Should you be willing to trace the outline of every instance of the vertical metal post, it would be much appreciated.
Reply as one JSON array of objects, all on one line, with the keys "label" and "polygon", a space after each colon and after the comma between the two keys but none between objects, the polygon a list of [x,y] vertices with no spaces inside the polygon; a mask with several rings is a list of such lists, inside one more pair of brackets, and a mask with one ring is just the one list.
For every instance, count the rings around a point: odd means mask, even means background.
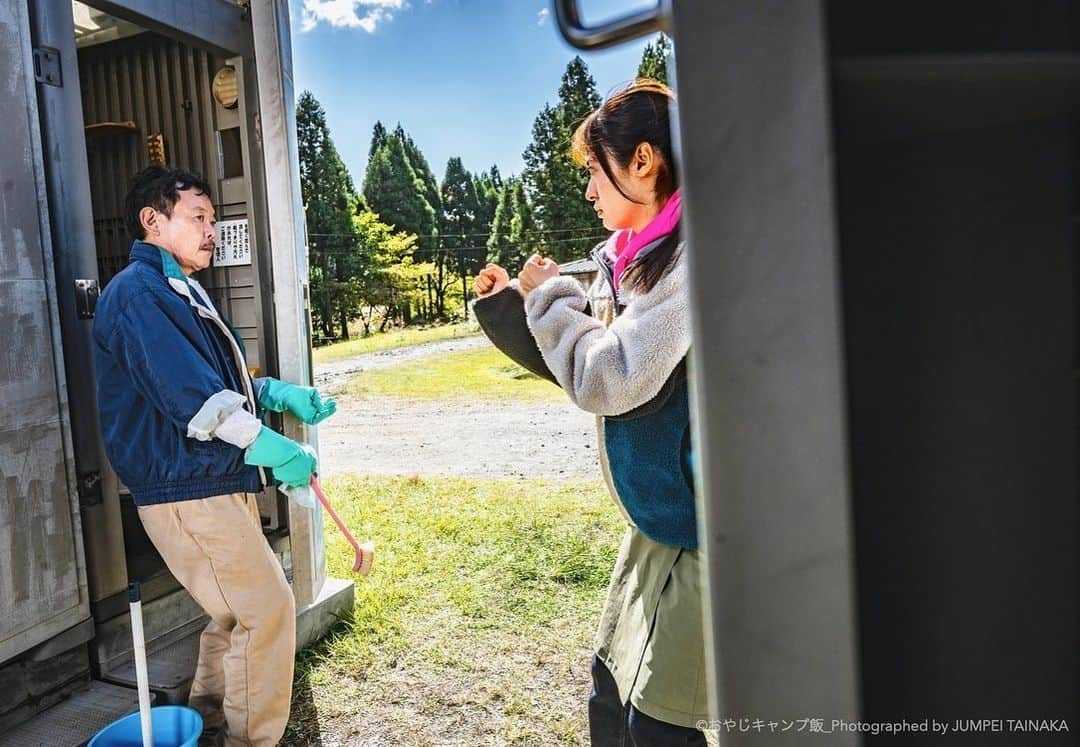
[{"label": "vertical metal post", "polygon": [[[685,0],[673,6],[686,231],[690,250],[694,343],[692,353],[693,416],[700,462],[703,545],[707,554],[708,635],[715,717],[783,720],[809,718],[854,720],[859,713],[847,462],[827,66],[822,3],[775,0]],[[807,734],[722,733],[726,746],[802,744]],[[856,745],[858,737],[849,733],[830,735],[829,745]]]},{"label": "vertical metal post", "polygon": [[[268,224],[275,288],[272,310],[276,330],[278,375],[289,381],[307,384],[311,381],[310,332],[307,309],[308,266],[300,189],[288,4],[287,0],[261,0],[250,5],[256,74]],[[299,507],[290,500],[288,504],[293,572],[293,588],[298,608],[309,605],[316,599],[325,580],[325,564],[321,512]],[[314,441],[314,433],[293,419],[286,426],[286,435],[297,440]]]}]

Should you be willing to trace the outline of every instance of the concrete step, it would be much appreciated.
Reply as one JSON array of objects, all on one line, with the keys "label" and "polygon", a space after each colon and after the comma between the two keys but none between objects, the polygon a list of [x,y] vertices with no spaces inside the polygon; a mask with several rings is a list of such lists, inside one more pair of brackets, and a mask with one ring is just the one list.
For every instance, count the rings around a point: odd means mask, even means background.
[{"label": "concrete step", "polygon": [[[151,690],[158,695],[160,704],[186,704],[198,658],[199,642],[205,619],[187,626],[170,640],[162,640],[148,652],[147,667]],[[350,617],[354,601],[354,583],[350,580],[330,578],[326,580],[320,595],[313,604],[297,611],[297,650],[304,648],[319,640],[337,621]],[[135,667],[130,657],[102,673],[102,679],[114,684],[134,688],[136,684]]]},{"label": "concrete step", "polygon": [[[185,705],[196,667],[201,633],[206,623],[200,620],[195,626],[189,626],[171,641],[147,652],[147,672],[151,691],[157,695],[159,704]],[[121,661],[113,668],[102,672],[101,679],[116,685],[135,689],[137,685],[134,661],[129,657],[126,661]]]}]

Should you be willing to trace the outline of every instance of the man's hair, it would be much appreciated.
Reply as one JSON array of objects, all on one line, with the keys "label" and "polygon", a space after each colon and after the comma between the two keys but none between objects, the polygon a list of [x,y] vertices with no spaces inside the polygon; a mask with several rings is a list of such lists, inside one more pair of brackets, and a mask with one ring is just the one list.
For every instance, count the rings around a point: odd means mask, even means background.
[{"label": "man's hair", "polygon": [[152,207],[169,218],[173,208],[180,198],[179,192],[194,189],[197,194],[211,195],[209,184],[199,175],[169,166],[149,166],[136,174],[133,178],[128,192],[125,198],[125,222],[134,239],[144,239],[145,235],[139,216],[141,210],[145,207]]}]

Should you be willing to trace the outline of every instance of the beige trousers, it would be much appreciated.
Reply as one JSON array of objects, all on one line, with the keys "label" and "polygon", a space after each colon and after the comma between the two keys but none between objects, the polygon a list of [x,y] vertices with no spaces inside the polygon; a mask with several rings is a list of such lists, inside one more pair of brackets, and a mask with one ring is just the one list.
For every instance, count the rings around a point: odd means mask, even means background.
[{"label": "beige trousers", "polygon": [[255,496],[243,493],[140,507],[138,511],[147,533],[172,573],[212,619],[201,636],[199,658],[188,704],[203,714],[206,727],[227,725],[227,745],[272,746],[279,742],[288,723],[295,651],[295,602],[281,567],[263,535]]}]

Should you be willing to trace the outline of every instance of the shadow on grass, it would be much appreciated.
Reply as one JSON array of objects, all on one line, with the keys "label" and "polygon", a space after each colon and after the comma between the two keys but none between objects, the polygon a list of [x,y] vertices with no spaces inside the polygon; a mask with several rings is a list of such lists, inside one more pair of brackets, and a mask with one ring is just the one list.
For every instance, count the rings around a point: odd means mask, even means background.
[{"label": "shadow on grass", "polygon": [[314,671],[320,662],[328,655],[330,646],[335,639],[350,633],[353,620],[352,611],[346,616],[340,616],[327,632],[325,636],[310,647],[298,653],[295,665],[292,693],[290,719],[279,747],[322,747],[324,743],[320,727],[318,706],[314,697],[312,683]]}]

